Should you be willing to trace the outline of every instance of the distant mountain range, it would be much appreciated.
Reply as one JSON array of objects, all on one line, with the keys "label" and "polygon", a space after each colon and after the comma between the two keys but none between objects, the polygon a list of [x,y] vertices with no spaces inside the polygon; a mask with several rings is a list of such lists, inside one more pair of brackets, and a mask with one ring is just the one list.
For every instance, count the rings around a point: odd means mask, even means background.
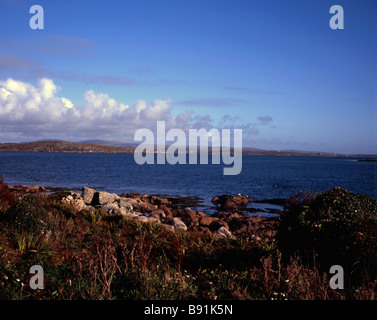
[{"label": "distant mountain range", "polygon": [[[77,142],[73,142],[58,140],[40,140],[40,141],[17,143],[0,143],[0,151],[15,152],[63,152],[86,153],[133,153],[138,143],[127,143],[116,141],[94,140],[89,140]],[[353,157],[376,158],[377,155],[349,154],[350,155],[321,152],[311,152],[295,150],[283,150],[279,151],[258,149],[254,148],[244,147],[242,151],[244,155],[260,155],[283,156],[313,156],[336,157]],[[209,152],[211,152],[211,148],[209,148]]]}]

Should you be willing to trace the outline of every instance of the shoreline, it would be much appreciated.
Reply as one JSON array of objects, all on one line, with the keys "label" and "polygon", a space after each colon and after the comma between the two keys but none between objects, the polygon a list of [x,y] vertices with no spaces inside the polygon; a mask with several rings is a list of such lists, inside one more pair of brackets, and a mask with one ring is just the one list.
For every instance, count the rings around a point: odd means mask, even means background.
[{"label": "shoreline", "polygon": [[[43,186],[8,186],[0,180],[4,234],[1,243],[6,258],[2,260],[6,273],[4,279],[15,289],[9,293],[9,297],[34,297],[34,293],[26,287],[23,295],[19,295],[19,282],[25,283],[30,277],[27,271],[37,258],[47,270],[59,270],[48,274],[48,290],[42,291],[45,298],[52,298],[51,292],[56,292],[54,299],[75,299],[105,297],[112,299],[134,299],[136,293],[138,298],[169,298],[178,299],[187,298],[268,299],[282,297],[289,299],[330,299],[348,298],[360,299],[360,292],[365,292],[364,298],[375,297],[375,274],[364,276],[364,265],[375,271],[376,251],[371,249],[375,242],[375,230],[368,227],[376,222],[377,200],[336,187],[308,199],[307,206],[317,214],[302,215],[304,196],[290,199],[282,215],[271,218],[247,215],[241,212],[243,207],[255,202],[249,196],[218,195],[210,200],[218,209],[216,213],[209,215],[189,207],[189,202],[182,203],[182,199],[135,193],[116,194],[83,187],[81,193],[62,190],[52,193]],[[328,283],[328,269],[337,263],[347,271],[360,260],[364,261],[352,276],[352,286],[347,286],[340,297]],[[82,288],[82,281],[100,288],[104,283],[91,275],[99,269],[112,270],[115,277],[107,283],[107,291],[89,292]],[[24,275],[20,275],[19,264],[26,270]],[[160,294],[162,285],[169,290]],[[14,257],[18,259],[17,268],[12,261]],[[67,268],[72,271],[67,279]],[[270,201],[280,203],[279,198]],[[355,251],[352,245],[362,249]],[[181,295],[177,296],[176,285]],[[338,212],[345,212],[345,218]]]},{"label": "shoreline", "polygon": [[[70,205],[75,208],[78,214],[82,211],[100,212],[115,218],[125,217],[146,223],[155,223],[160,224],[174,232],[179,233],[190,231],[198,231],[205,234],[213,234],[218,238],[242,238],[269,243],[274,242],[280,217],[284,210],[282,204],[288,201],[284,199],[273,199],[254,202],[250,197],[239,195],[234,196],[226,195],[215,196],[211,200],[213,205],[210,212],[202,211],[201,198],[195,197],[174,196],[155,194],[148,195],[134,192],[117,194],[86,187],[82,187],[81,193],[65,188],[18,185],[13,186],[5,184],[6,188],[11,192],[15,193],[19,198],[28,195],[39,195],[49,197]],[[273,208],[265,210],[264,203]],[[255,204],[258,208],[254,208],[248,204]]]},{"label": "shoreline", "polygon": [[[36,142],[16,143],[0,143],[0,152],[29,152],[52,153],[97,153],[101,154],[105,153],[114,154],[131,154],[135,152],[135,147],[128,143],[121,145],[115,145],[92,143],[79,142],[61,141],[34,141]],[[333,152],[329,152],[284,150],[273,150],[255,149],[248,147],[242,147],[242,155],[261,156],[269,156],[292,157],[296,156],[301,157],[323,157],[332,158],[336,157],[355,158],[370,158],[377,161],[377,154],[341,154]],[[208,149],[208,154],[212,154],[211,148]],[[188,149],[185,154],[189,154]]]},{"label": "shoreline", "polygon": [[[150,196],[156,196],[162,198],[166,198],[170,201],[177,207],[182,208],[193,208],[196,210],[202,211],[209,215],[217,212],[219,208],[211,202],[211,198],[202,197],[191,195],[168,194],[162,193],[151,193]],[[267,217],[275,217],[280,215],[284,209],[284,206],[289,199],[279,198],[272,198],[270,199],[254,200],[245,206],[238,206],[236,211],[248,215],[261,215]],[[7,185],[13,190],[27,193],[44,192],[51,194],[61,192],[71,192],[80,193],[83,187],[72,188],[64,187],[43,186],[33,185],[35,186],[30,186],[23,184],[12,186]],[[107,187],[101,187],[89,186],[89,188],[109,193],[113,192],[106,191]],[[139,192],[130,192],[128,193],[143,194]]]}]

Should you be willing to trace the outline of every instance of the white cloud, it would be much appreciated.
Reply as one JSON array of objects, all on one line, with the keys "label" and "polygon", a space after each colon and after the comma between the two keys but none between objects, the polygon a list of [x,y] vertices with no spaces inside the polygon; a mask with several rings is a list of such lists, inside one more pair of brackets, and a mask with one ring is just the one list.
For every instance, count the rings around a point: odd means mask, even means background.
[{"label": "white cloud", "polygon": [[[157,120],[166,120],[166,131],[173,127],[185,130],[192,128],[203,128],[209,130],[214,127],[210,115],[195,115],[192,110],[187,110],[173,117],[171,110],[172,102],[170,98],[164,99],[157,99],[148,104],[145,100],[140,100],[135,103],[124,103],[116,100],[105,93],[99,93],[92,90],[86,91],[83,95],[85,101],[83,105],[75,105],[69,98],[57,96],[61,89],[50,79],[42,78],[36,86],[29,83],[10,79],[0,82],[0,141],[4,142],[8,139],[27,141],[45,138],[53,138],[70,140],[93,139],[97,138],[126,141],[132,141],[135,130],[147,127],[155,132]],[[250,136],[258,133],[253,124],[241,124],[240,128],[244,128]],[[260,119],[268,122],[268,118]],[[219,128],[224,125],[220,121]]]},{"label": "white cloud", "polygon": [[63,97],[62,99],[61,97],[61,100],[67,108],[73,108],[74,106],[74,104],[68,99]]}]

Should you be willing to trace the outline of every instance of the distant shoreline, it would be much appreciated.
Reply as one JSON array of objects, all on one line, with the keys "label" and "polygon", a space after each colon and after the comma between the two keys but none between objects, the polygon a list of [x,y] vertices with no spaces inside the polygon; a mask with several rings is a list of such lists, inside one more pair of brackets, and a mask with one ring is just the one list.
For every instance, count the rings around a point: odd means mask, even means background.
[{"label": "distant shoreline", "polygon": [[[0,152],[39,152],[56,153],[60,152],[65,153],[98,153],[121,154],[129,154],[134,153],[135,149],[134,147],[115,146],[95,143],[86,143],[62,141],[37,141],[39,142],[17,143],[0,143]],[[339,157],[362,158],[369,158],[358,160],[359,161],[370,161],[372,162],[377,161],[377,155],[353,154],[348,154],[326,153],[322,152],[288,151],[258,150],[250,150],[250,148],[243,148],[242,155],[269,156],[295,156],[318,157]],[[209,153],[211,153],[211,148],[209,148]]]}]

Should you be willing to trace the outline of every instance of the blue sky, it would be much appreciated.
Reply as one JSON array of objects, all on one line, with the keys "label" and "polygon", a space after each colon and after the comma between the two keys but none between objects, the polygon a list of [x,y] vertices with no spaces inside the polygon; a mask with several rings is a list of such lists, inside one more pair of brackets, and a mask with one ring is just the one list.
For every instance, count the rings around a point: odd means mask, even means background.
[{"label": "blue sky", "polygon": [[[0,0],[0,142],[13,142],[52,138],[71,140],[98,139],[132,141],[135,130],[142,128],[156,128],[156,120],[167,120],[168,126],[186,129],[192,128],[242,128],[244,133],[244,146],[280,150],[289,149],[343,153],[377,153],[377,1],[277,0],[180,0],[88,1],[56,0],[52,1]],[[40,4],[44,10],[44,30],[32,30],[29,26],[30,6]],[[334,4],[342,5],[344,12],[344,30],[332,30],[329,25],[330,16],[329,9]]]}]

